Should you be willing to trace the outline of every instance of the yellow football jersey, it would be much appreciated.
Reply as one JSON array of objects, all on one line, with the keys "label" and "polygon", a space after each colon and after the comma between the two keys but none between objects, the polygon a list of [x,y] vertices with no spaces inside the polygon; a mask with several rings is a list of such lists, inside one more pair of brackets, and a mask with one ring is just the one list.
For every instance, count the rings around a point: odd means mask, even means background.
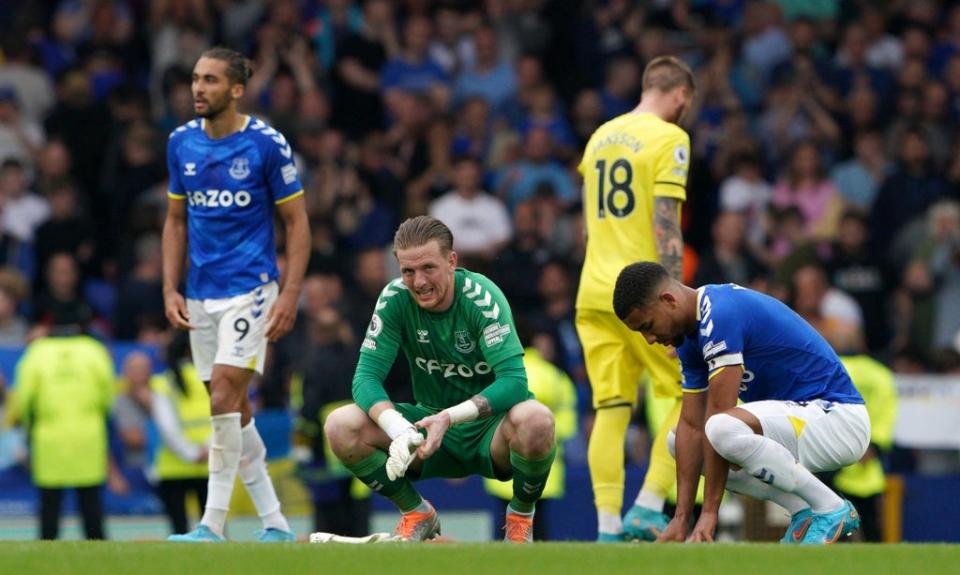
[{"label": "yellow football jersey", "polygon": [[690,151],[689,137],[681,128],[650,113],[627,113],[611,120],[597,129],[588,142],[578,169],[583,177],[583,209],[587,234],[587,246],[576,305],[578,309],[612,310],[613,291],[617,276],[626,265],[642,260],[659,261],[653,226],[655,195],[685,200]]}]

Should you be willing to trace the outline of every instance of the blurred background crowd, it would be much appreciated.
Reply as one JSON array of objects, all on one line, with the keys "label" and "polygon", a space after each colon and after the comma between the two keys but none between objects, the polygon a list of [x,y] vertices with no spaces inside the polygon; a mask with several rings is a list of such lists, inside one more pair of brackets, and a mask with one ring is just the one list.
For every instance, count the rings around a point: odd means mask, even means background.
[{"label": "blurred background crowd", "polygon": [[[568,375],[578,391],[582,428],[567,454],[583,463],[590,394],[574,324],[574,302],[584,247],[577,162],[588,137],[601,123],[636,106],[644,64],[656,55],[677,54],[695,69],[698,96],[684,123],[693,145],[684,221],[686,281],[691,284],[734,282],[775,294],[849,351],[868,352],[899,373],[960,374],[960,6],[945,1],[571,0],[79,0],[3,2],[0,12],[0,346],[20,347],[59,324],[79,318],[105,342],[130,341],[159,350],[160,363],[171,338],[163,314],[159,236],[166,203],[165,143],[168,132],[193,118],[190,70],[202,51],[220,43],[249,55],[255,68],[240,109],[267,120],[293,143],[310,213],[312,251],[297,328],[274,349],[254,394],[257,408],[286,410],[300,416],[302,430],[316,439],[318,406],[347,398],[356,353],[378,293],[397,274],[390,247],[395,226],[407,216],[430,213],[450,225],[462,264],[498,282],[541,355]],[[395,400],[409,399],[408,368],[399,364],[388,383]],[[643,413],[638,415],[636,459],[643,462]],[[137,409],[135,385],[118,387]],[[137,369],[116,365],[129,381]]]}]

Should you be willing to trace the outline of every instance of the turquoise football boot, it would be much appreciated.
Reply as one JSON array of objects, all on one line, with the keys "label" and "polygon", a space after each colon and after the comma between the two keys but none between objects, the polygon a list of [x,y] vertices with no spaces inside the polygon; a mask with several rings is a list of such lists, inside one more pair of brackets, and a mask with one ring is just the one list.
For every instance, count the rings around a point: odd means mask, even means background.
[{"label": "turquoise football boot", "polygon": [[834,513],[814,514],[809,527],[800,544],[832,544],[844,537],[851,535],[860,526],[860,517],[853,505],[848,501],[844,501],[844,506]]},{"label": "turquoise football boot", "polygon": [[224,538],[218,535],[205,525],[201,524],[189,532],[184,534],[175,534],[168,537],[168,541],[192,543],[222,543],[226,541]]},{"label": "turquoise football boot", "polygon": [[781,544],[799,544],[803,539],[811,523],[813,515],[812,510],[808,508],[800,511],[792,515],[790,524],[783,537],[780,541]]},{"label": "turquoise football boot", "polygon": [[613,533],[609,533],[599,532],[596,541],[598,543],[617,543],[624,542],[625,539],[622,533],[615,534]]},{"label": "turquoise football boot", "polygon": [[651,509],[636,505],[633,505],[623,519],[624,538],[628,540],[651,541],[656,541],[657,537],[665,530],[669,522],[669,517],[662,513]]},{"label": "turquoise football boot", "polygon": [[296,542],[296,536],[294,533],[280,529],[274,528],[267,528],[262,530],[258,530],[255,534],[256,541],[262,543],[277,543]]}]

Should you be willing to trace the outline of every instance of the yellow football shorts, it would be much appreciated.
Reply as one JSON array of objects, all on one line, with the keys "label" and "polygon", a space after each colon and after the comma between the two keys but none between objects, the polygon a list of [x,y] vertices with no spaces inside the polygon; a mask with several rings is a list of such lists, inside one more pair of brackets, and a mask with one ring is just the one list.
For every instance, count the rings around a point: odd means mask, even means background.
[{"label": "yellow football shorts", "polygon": [[638,400],[638,388],[644,370],[648,370],[653,383],[656,397],[682,397],[680,361],[660,344],[649,345],[641,334],[630,330],[611,312],[578,308],[576,315],[576,326],[583,350],[587,373],[592,387],[594,408],[604,405],[628,404],[634,407]]}]

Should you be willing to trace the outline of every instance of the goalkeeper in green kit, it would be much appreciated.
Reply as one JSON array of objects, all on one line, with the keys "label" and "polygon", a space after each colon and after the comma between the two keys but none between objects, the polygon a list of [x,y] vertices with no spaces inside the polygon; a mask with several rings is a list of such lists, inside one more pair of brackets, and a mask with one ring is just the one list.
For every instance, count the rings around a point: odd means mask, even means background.
[{"label": "goalkeeper in green kit", "polygon": [[[324,429],[333,452],[361,481],[396,504],[403,514],[395,534],[406,540],[422,541],[440,535],[440,521],[434,508],[418,494],[411,480],[476,475],[504,480],[513,478],[513,497],[507,510],[504,540],[519,543],[532,541],[534,507],[543,492],[556,452],[552,414],[527,391],[527,376],[523,366],[523,352],[507,301],[500,289],[486,277],[458,267],[452,232],[443,222],[425,215],[403,221],[392,239],[401,277],[389,283],[380,294],[361,349],[353,384],[354,404],[339,408],[328,416]],[[382,383],[402,347],[412,371],[414,404],[392,404]]]},{"label": "goalkeeper in green kit", "polygon": [[[355,404],[339,408],[327,417],[324,429],[333,452],[367,486],[394,502],[403,514],[395,535],[407,540],[428,540],[440,534],[438,512],[414,488],[412,480],[440,477],[455,478],[478,474],[487,478],[513,479],[513,497],[506,512],[505,541],[531,542],[535,503],[542,493],[556,452],[553,416],[528,390],[523,355],[508,303],[499,288],[486,277],[458,267],[452,233],[443,222],[425,215],[403,221],[394,236],[394,250],[402,275],[382,290],[361,348],[352,388]],[[393,404],[382,385],[401,347],[412,370],[414,404]]]}]

